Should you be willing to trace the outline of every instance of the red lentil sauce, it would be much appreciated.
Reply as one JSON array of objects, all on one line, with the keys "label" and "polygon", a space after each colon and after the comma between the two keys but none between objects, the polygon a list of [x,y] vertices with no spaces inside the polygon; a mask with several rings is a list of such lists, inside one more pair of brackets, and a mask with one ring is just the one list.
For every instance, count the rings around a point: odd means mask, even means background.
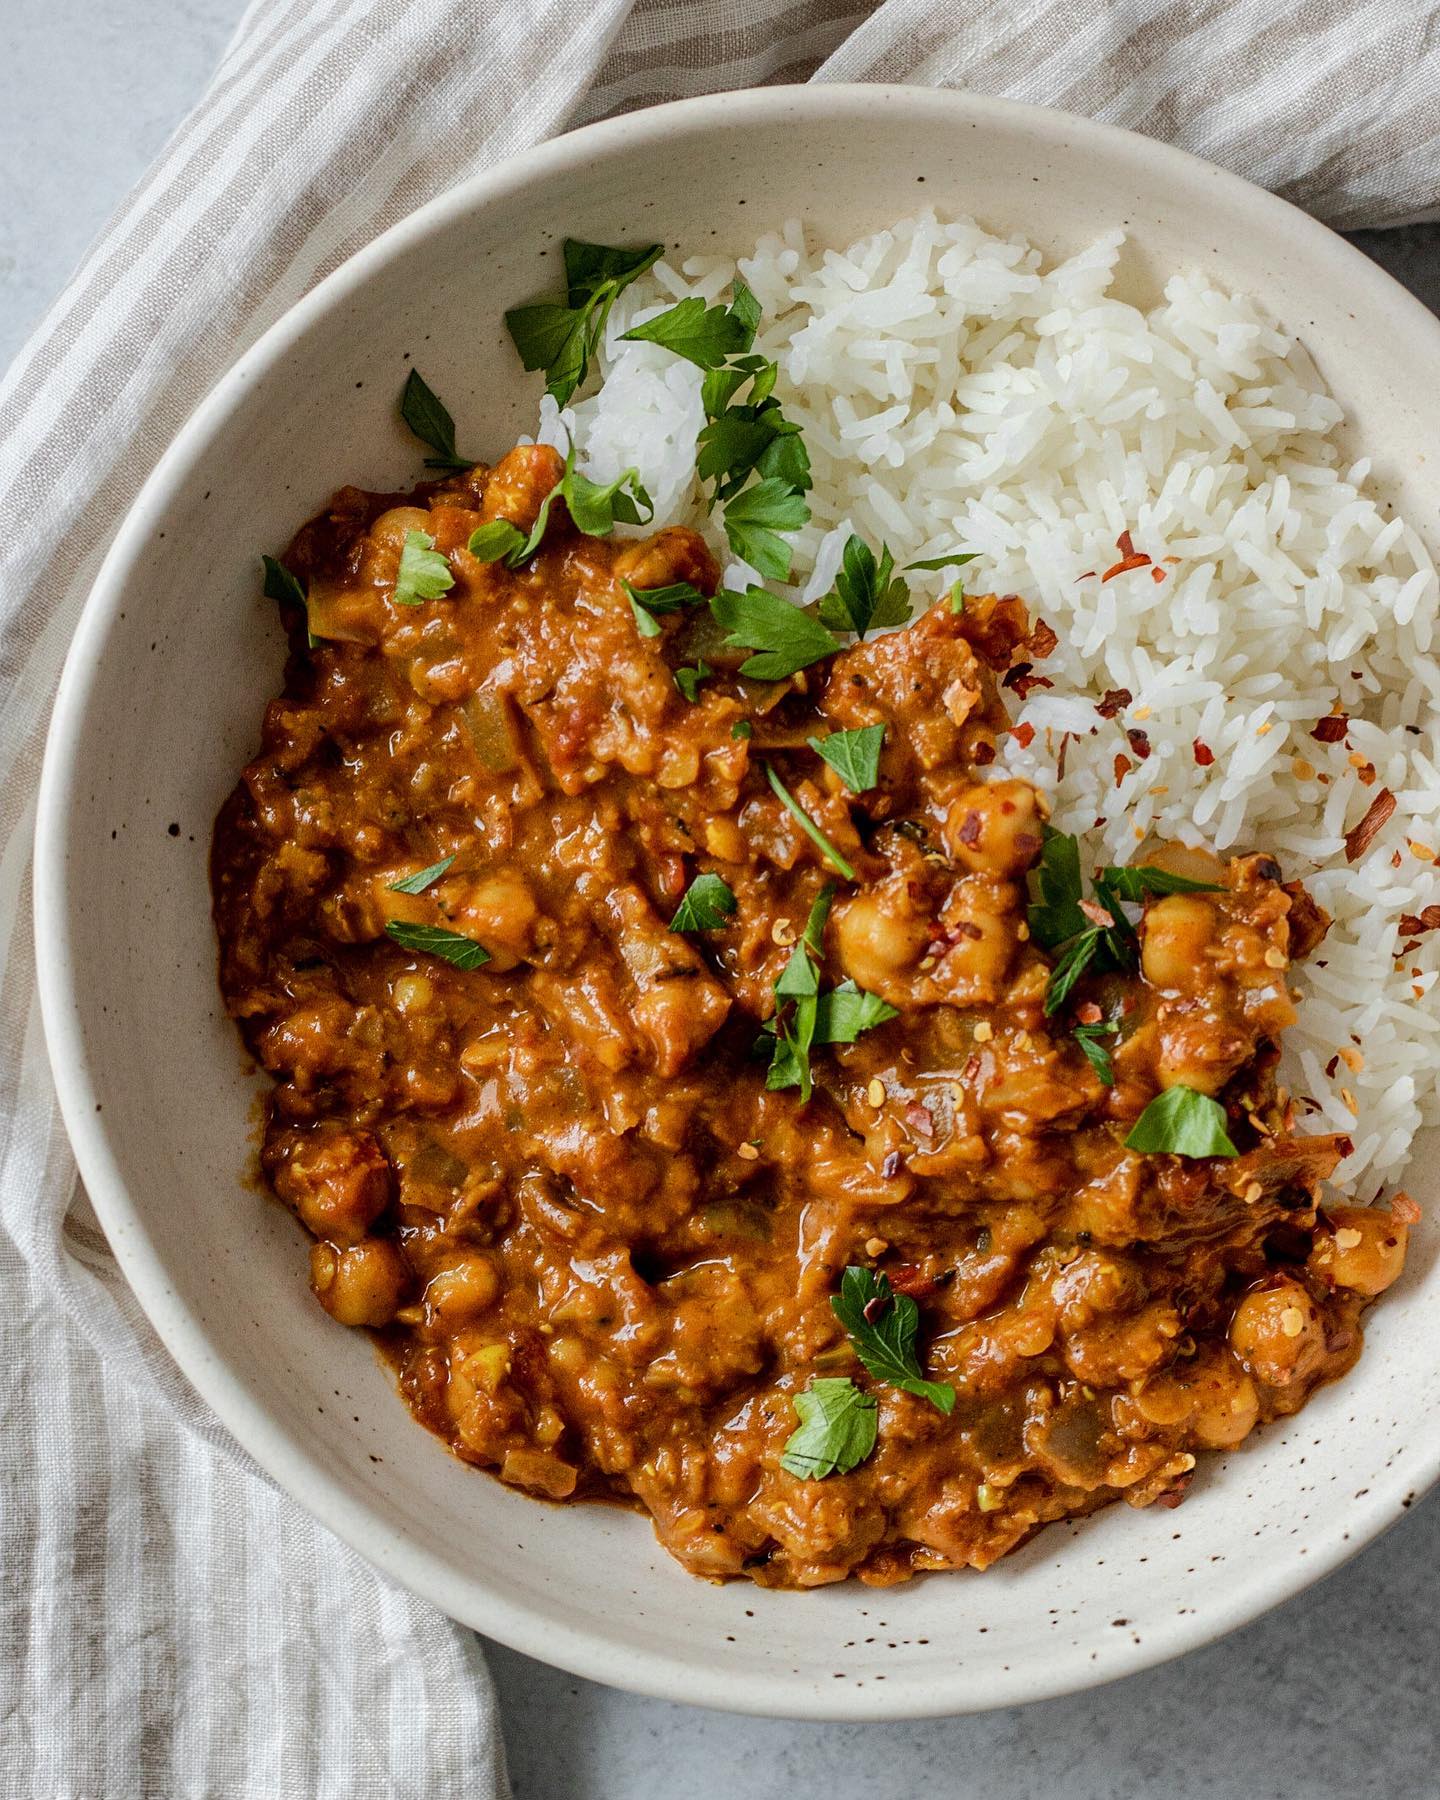
[{"label": "red lentil sauce", "polygon": [[[693,1573],[795,1587],[993,1563],[1043,1524],[1112,1502],[1177,1504],[1203,1449],[1227,1449],[1349,1367],[1359,1353],[1361,1309],[1400,1272],[1405,1211],[1321,1204],[1320,1185],[1347,1150],[1343,1137],[1298,1137],[1274,1065],[1294,1008],[1285,969],[1323,934],[1324,916],[1262,853],[1211,866],[1224,891],[1151,899],[1139,922],[1140,970],[1085,981],[1076,997],[1123,1016],[1108,1089],[1043,1001],[1052,966],[1026,931],[1026,875],[1038,856],[1046,807],[1026,783],[986,777],[1007,720],[998,682],[1036,643],[1019,600],[973,596],[774,685],[745,681],[705,620],[677,613],[643,637],[620,584],[716,586],[705,544],[682,528],[631,541],[579,536],[557,503],[541,551],[519,571],[477,561],[465,546],[479,523],[504,517],[526,531],[562,469],[553,451],[528,447],[407,497],[345,490],[297,536],[285,560],[307,589],[316,645],[292,606],[286,687],[215,830],[212,873],[224,999],[272,1079],[261,1160],[269,1183],[312,1233],[311,1287],[335,1320],[378,1332],[412,1410],[462,1458],[549,1500],[618,1499],[648,1511],[663,1545]],[[856,872],[839,884],[822,945],[826,985],[848,977],[899,1011],[854,1043],[816,1051],[814,1096],[768,1091],[753,1048],[787,959],[832,868],[765,781],[766,761]],[[880,1270],[919,1306],[923,1372],[956,1390],[953,1413],[868,1376],[829,1304],[848,1265]],[[802,1480],[780,1466],[799,1394],[815,1376],[848,1376],[878,1401],[878,1445],[854,1472]],[[1237,1157],[1196,1159],[1126,1149],[1126,1133],[1158,1090],[1179,1082],[1223,1101]],[[817,731],[885,723],[878,787],[854,796],[806,745]],[[443,598],[401,607],[393,593],[405,533],[423,528],[455,581]],[[719,873],[739,904],[722,929],[681,935],[668,924],[691,879]],[[391,941],[386,923],[443,925],[486,946],[490,961],[470,971]],[[717,671],[687,703],[672,675],[700,655]],[[452,854],[449,869],[417,896],[391,885]]]}]

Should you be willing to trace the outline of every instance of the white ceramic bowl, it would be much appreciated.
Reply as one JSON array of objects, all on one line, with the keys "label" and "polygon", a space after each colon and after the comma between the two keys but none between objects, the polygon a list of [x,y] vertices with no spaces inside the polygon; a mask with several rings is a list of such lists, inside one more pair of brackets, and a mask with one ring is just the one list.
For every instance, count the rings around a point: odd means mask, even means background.
[{"label": "white ceramic bowl", "polygon": [[1120,131],[999,101],[920,89],[816,87],[729,94],[629,116],[561,139],[443,195],[354,258],[279,322],[219,385],[179,435],[121,528],[84,614],[57,702],[41,794],[36,883],[41,992],[61,1102],[88,1190],[131,1283],[181,1367],[251,1453],[290,1493],[390,1575],[486,1634],[585,1675],[683,1701],[792,1716],[878,1718],[960,1712],[1051,1695],[1132,1671],[1215,1637],[1300,1589],[1387,1526],[1437,1475],[1440,1313],[1427,1233],[1403,1284],[1378,1307],[1358,1371],[1242,1453],[1210,1462],[1181,1510],[1115,1508],[1076,1528],[1055,1527],[985,1576],[947,1575],[880,1592],[853,1584],[802,1595],[695,1582],[659,1551],[646,1520],[612,1508],[543,1506],[458,1463],[410,1418],[364,1337],[335,1328],[308,1295],[300,1230],[244,1183],[257,1087],[218,1000],[205,859],[213,815],[255,746],[263,701],[280,685],[282,641],[256,578],[257,553],[274,549],[343,482],[399,488],[420,475],[418,450],[396,421],[396,399],[412,354],[485,456],[533,427],[540,381],[522,375],[500,321],[503,308],[556,286],[560,237],[735,247],[792,215],[840,243],[926,202],[1067,252],[1118,221],[1130,228],[1123,280],[1133,298],[1153,299],[1170,271],[1193,266],[1257,296],[1305,337],[1387,491],[1439,543],[1432,455],[1440,448],[1440,324],[1357,253],[1286,204],[1187,156]]}]

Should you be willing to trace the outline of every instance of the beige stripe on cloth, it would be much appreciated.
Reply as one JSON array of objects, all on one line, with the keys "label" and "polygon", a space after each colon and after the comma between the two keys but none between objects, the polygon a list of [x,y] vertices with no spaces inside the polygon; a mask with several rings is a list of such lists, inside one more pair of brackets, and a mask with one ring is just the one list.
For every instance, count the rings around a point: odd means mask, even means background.
[{"label": "beige stripe on cloth", "polygon": [[18,1800],[192,1800],[370,1800],[505,1793],[494,1701],[474,1638],[392,1588],[273,1490],[192,1395],[140,1315],[76,1186],[44,1062],[35,1008],[27,877],[41,743],[62,656],[109,533],[183,419],[229,363],[304,291],[377,233],[454,181],[571,124],[690,94],[804,78],[950,83],[1085,112],[1178,142],[1283,192],[1338,225],[1376,225],[1437,216],[1435,6],[1419,0],[749,0],[256,0],[205,96],[113,219],[1,385],[0,389],[0,973],[0,1355],[14,1372],[0,1443],[0,1549],[8,1577],[0,1614],[0,1790]]}]

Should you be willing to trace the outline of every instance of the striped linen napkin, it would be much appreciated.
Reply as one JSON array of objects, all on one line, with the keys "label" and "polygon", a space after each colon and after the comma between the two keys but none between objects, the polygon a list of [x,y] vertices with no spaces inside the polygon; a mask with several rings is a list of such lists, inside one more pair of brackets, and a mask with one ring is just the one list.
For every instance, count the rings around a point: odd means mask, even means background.
[{"label": "striped linen napkin", "polygon": [[0,1783],[10,1796],[252,1800],[504,1795],[506,1778],[492,1691],[474,1638],[388,1584],[275,1491],[188,1390],[133,1303],[77,1184],[49,1085],[35,1006],[28,871],[41,743],[62,656],[110,532],[180,423],[227,365],[310,286],[383,228],[461,177],[573,124],[679,96],[782,80],[906,80],[959,85],[1088,113],[1171,139],[1273,187],[1338,225],[1376,225],[1438,214],[1432,107],[1438,63],[1435,0],[884,0],[743,0],[255,0],[202,100],[113,220],[0,387],[0,986],[0,1355],[13,1373],[0,1440],[0,1549],[7,1578],[0,1608]]}]

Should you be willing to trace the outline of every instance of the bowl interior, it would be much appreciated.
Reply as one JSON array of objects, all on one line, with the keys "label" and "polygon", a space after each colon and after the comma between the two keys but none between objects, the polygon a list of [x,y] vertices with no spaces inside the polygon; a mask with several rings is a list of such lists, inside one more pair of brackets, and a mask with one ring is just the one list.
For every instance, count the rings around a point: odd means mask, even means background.
[{"label": "bowl interior", "polygon": [[411,1420],[363,1337],[334,1328],[308,1296],[300,1230],[245,1182],[258,1088],[218,1000],[205,859],[213,815],[255,746],[262,704],[279,686],[283,646],[255,569],[341,483],[401,488],[420,476],[418,451],[396,420],[396,395],[413,362],[454,410],[462,444],[489,458],[533,428],[541,383],[521,373],[500,322],[504,307],[558,287],[560,237],[737,249],[791,216],[834,243],[928,205],[1029,236],[1050,254],[1070,251],[1119,221],[1131,232],[1122,277],[1129,298],[1153,300],[1171,271],[1198,267],[1258,297],[1306,338],[1386,492],[1439,543],[1430,456],[1440,404],[1436,322],[1345,245],[1285,206],[1175,152],[1064,117],[953,94],[874,88],[766,91],[673,107],[592,129],[440,200],[364,253],[266,337],[193,419],[124,527],[87,612],[57,710],[42,805],[38,892],[47,1030],[81,1167],[129,1275],[186,1371],[265,1466],[362,1551],[460,1618],[527,1651],[590,1675],[682,1699],[795,1715],[866,1717],[962,1710],[1049,1694],[1111,1676],[1204,1640],[1282,1597],[1384,1526],[1434,1474],[1440,1345],[1428,1244],[1376,1316],[1359,1370],[1246,1452],[1209,1463],[1180,1511],[1114,1509],[1078,1528],[1053,1528],[985,1578],[932,1578],[884,1593],[852,1585],[801,1596],[698,1584],[669,1563],[643,1520],[615,1509],[545,1507],[461,1466]]}]

